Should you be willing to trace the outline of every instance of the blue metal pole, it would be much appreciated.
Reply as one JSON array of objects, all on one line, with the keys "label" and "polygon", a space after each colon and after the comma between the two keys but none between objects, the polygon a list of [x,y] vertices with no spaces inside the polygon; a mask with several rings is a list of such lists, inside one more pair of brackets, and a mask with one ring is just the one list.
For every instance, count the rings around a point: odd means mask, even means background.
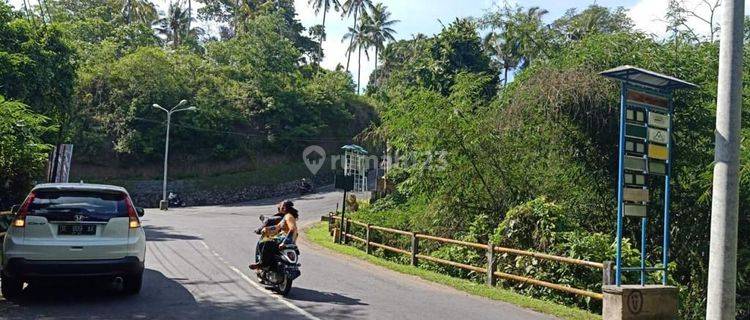
[{"label": "blue metal pole", "polygon": [[617,221],[617,234],[616,243],[617,247],[616,252],[616,268],[615,281],[617,286],[621,286],[622,256],[623,213],[623,195],[624,173],[624,156],[625,134],[626,101],[626,94],[627,90],[625,82],[621,82],[621,95],[620,118],[620,124],[618,162],[618,175],[617,196],[618,200]]},{"label": "blue metal pole", "polygon": [[663,258],[662,260],[664,271],[662,278],[662,284],[666,286],[668,277],[669,252],[670,238],[670,195],[671,197],[670,189],[670,185],[673,157],[673,138],[672,140],[673,110],[672,96],[670,92],[668,96],[669,106],[668,115],[669,113],[668,143],[667,147],[669,157],[667,163],[665,182],[665,188],[664,215],[663,238]]},{"label": "blue metal pole", "polygon": [[643,216],[642,220],[641,233],[641,254],[640,269],[641,267],[640,275],[640,279],[641,285],[645,285],[646,279],[646,267],[645,263],[646,257],[646,238],[647,218]]}]

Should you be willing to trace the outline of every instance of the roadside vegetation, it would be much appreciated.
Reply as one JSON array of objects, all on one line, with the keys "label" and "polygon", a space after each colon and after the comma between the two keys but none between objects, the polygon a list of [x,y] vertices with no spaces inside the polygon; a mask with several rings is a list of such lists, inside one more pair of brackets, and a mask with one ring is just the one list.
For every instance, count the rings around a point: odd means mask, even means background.
[{"label": "roadside vegetation", "polygon": [[[108,181],[130,177],[134,179],[159,179],[164,149],[165,113],[151,106],[156,103],[168,109],[184,99],[199,111],[175,114],[172,120],[170,162],[178,168],[178,177],[187,175],[190,167],[201,168],[198,178],[204,186],[214,180],[202,178],[220,175],[261,176],[265,168],[300,159],[301,149],[311,144],[335,147],[347,142],[371,122],[374,112],[367,98],[356,95],[351,75],[343,70],[327,70],[319,66],[322,54],[319,35],[307,31],[297,19],[293,1],[247,1],[237,4],[222,1],[202,0],[201,10],[188,11],[191,1],[173,1],[160,13],[152,1],[47,0],[24,5],[15,10],[2,0],[0,5],[0,91],[3,119],[24,127],[24,132],[12,130],[3,136],[0,158],[0,209],[6,209],[26,193],[32,182],[42,180],[46,152],[57,143],[74,143],[74,164],[71,180]],[[210,33],[199,26],[207,23],[220,29]],[[299,166],[288,166],[288,172],[300,173]],[[304,171],[290,180],[310,175]],[[21,123],[23,119],[36,118],[40,120]]]},{"label": "roadside vegetation", "polygon": [[[475,19],[456,19],[434,36],[422,35],[389,44],[383,52],[382,66],[371,78],[367,93],[375,100],[381,123],[359,136],[376,148],[414,157],[408,166],[396,166],[387,173],[387,180],[395,185],[395,191],[354,215],[356,219],[374,224],[481,243],[492,240],[498,245],[595,261],[613,260],[616,217],[617,128],[620,85],[597,75],[600,71],[628,64],[668,74],[697,84],[699,89],[675,93],[675,166],[673,170],[670,284],[679,285],[682,319],[704,318],[708,255],[716,82],[718,69],[718,42],[692,33],[684,24],[686,11],[674,3],[667,15],[671,30],[665,39],[635,31],[624,11],[592,5],[584,10],[573,10],[549,24],[542,21],[547,11],[540,8],[501,7]],[[563,268],[531,258],[502,256],[497,268],[504,272],[597,290],[602,278],[585,270]],[[663,179],[650,179],[649,231],[646,255],[650,261],[661,261]],[[750,316],[750,237],[741,237],[739,247],[738,318]],[[600,312],[601,303],[539,287],[506,282],[514,291]],[[750,234],[750,139],[743,139],[740,234]],[[445,246],[430,253],[434,256],[480,266],[485,257],[464,249]],[[640,244],[624,243],[625,265],[637,264]],[[626,219],[626,237],[639,240],[640,220]],[[478,277],[452,268],[441,268],[441,272],[466,278]],[[661,273],[649,274],[649,282],[660,282]],[[624,282],[636,282],[636,274],[626,274]],[[431,155],[446,150],[443,160]],[[743,126],[747,129],[750,119],[745,117]]]},{"label": "roadside vegetation", "polygon": [[355,257],[382,267],[406,274],[416,276],[422,279],[449,286],[468,293],[488,298],[508,302],[526,308],[565,319],[600,319],[600,316],[577,308],[568,307],[552,302],[533,298],[508,290],[500,288],[489,288],[484,283],[453,277],[440,272],[428,270],[419,267],[415,267],[388,259],[384,259],[385,255],[381,250],[374,250],[374,254],[370,255],[355,247],[334,243],[328,232],[327,223],[318,223],[303,231],[303,237],[315,244],[330,250]]},{"label": "roadside vegetation", "polygon": [[[696,13],[672,0],[664,18],[669,24],[666,38],[637,32],[624,9],[592,6],[570,10],[553,21],[542,7],[496,6],[482,16],[445,21],[441,33],[394,41],[396,19],[385,6],[366,0],[311,0],[323,22],[307,30],[298,22],[293,0],[251,0],[247,1],[197,0],[202,8],[190,11],[193,1],[174,1],[160,13],[149,0],[44,0],[15,9],[0,0],[0,211],[19,201],[42,176],[50,146],[61,143],[74,143],[74,167],[93,169],[71,177],[126,184],[130,178],[157,178],[163,150],[165,114],[151,106],[156,102],[167,109],[184,99],[200,111],[176,114],[172,122],[171,159],[177,164],[176,177],[201,180],[202,186],[281,181],[305,170],[291,162],[307,144],[336,148],[355,137],[375,154],[411,155],[386,174],[394,191],[354,215],[356,219],[379,225],[447,237],[597,261],[614,259],[618,84],[597,75],[601,71],[628,63],[696,83],[700,88],[675,94],[672,212],[671,283],[680,287],[681,319],[702,319],[705,313],[718,50],[716,18],[707,16],[709,35],[696,34],[685,22]],[[744,108],[741,176],[737,307],[739,319],[750,317],[750,236],[750,204],[750,109]],[[500,256],[499,271],[597,290],[602,280],[588,271],[562,268],[530,258]],[[647,256],[651,262],[661,258],[663,181],[651,178]],[[599,313],[601,303],[533,286],[506,283],[507,290]],[[334,71],[321,68],[322,41],[340,41],[348,42],[347,57]],[[457,247],[426,248],[431,255],[469,264],[481,265],[483,256]],[[326,35],[325,16],[332,9],[341,9],[352,26],[346,35]],[[368,80],[354,81],[355,64],[374,63],[376,68]],[[474,281],[480,276],[437,265],[431,270]],[[637,243],[624,244],[625,264],[633,265],[640,254]],[[638,221],[626,219],[626,237],[637,239]],[[219,30],[204,30],[199,22],[209,22]],[[374,51],[374,62],[361,60]],[[745,63],[744,74],[750,78],[750,64]],[[744,99],[750,99],[750,86],[746,85]],[[661,274],[653,273],[649,281],[655,283]],[[624,281],[635,282],[632,273]],[[745,38],[750,45],[750,27]]]}]

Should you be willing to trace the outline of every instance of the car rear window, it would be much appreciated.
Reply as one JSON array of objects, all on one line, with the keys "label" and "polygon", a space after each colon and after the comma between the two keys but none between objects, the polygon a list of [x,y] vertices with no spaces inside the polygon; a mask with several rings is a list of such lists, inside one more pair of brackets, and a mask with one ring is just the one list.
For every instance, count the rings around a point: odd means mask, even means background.
[{"label": "car rear window", "polygon": [[112,218],[119,217],[127,217],[128,213],[125,195],[121,193],[89,191],[36,190],[35,197],[29,208],[29,215],[46,217],[48,221],[73,221],[94,222],[107,221]]}]

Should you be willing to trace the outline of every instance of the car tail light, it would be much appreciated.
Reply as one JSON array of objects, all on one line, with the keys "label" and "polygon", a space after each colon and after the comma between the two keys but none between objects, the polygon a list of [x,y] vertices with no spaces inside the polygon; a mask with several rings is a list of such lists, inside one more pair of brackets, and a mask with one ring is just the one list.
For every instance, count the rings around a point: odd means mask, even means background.
[{"label": "car tail light", "polygon": [[35,197],[35,195],[32,191],[27,197],[17,213],[15,218],[13,222],[13,226],[18,228],[22,228],[26,226],[25,220],[26,216],[29,212],[29,208]]},{"label": "car tail light", "polygon": [[129,228],[137,228],[141,226],[138,216],[137,212],[133,204],[131,198],[126,195],[125,194],[125,199],[128,212],[129,222]]}]

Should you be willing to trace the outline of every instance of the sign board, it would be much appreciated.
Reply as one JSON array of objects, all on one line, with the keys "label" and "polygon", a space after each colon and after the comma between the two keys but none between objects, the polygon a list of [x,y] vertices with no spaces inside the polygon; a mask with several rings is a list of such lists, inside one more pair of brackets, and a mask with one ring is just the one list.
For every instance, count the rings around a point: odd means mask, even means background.
[{"label": "sign board", "polygon": [[649,193],[648,189],[642,188],[623,188],[623,200],[631,202],[649,202]]},{"label": "sign board", "polygon": [[632,102],[664,109],[668,108],[668,101],[666,98],[631,89],[628,91],[627,98],[628,102]]},{"label": "sign board", "polygon": [[647,128],[644,126],[633,124],[626,124],[626,128],[625,135],[631,137],[646,139],[647,137]]},{"label": "sign board", "polygon": [[663,145],[667,145],[669,140],[668,132],[665,130],[650,128],[648,128],[648,138],[649,142],[653,142],[658,143]]},{"label": "sign board", "polygon": [[629,108],[626,112],[626,118],[628,121],[644,123],[646,118],[645,114],[646,114],[644,110],[639,108]]},{"label": "sign board", "polygon": [[49,157],[48,164],[47,181],[53,183],[67,183],[69,180],[70,171],[72,160],[73,144],[61,144],[54,147],[52,152]]},{"label": "sign board", "polygon": [[646,178],[644,174],[626,173],[624,175],[625,185],[645,186],[646,182]]},{"label": "sign board", "polygon": [[650,159],[648,162],[649,174],[664,175],[666,174],[666,162],[657,160]]},{"label": "sign board", "polygon": [[624,168],[630,170],[634,170],[644,172],[646,171],[646,159],[642,157],[626,156],[625,155],[624,162]]},{"label": "sign board", "polygon": [[648,126],[653,127],[665,129],[669,129],[669,121],[670,119],[668,115],[655,112],[650,112],[648,118]]},{"label": "sign board", "polygon": [[668,160],[669,152],[667,148],[667,147],[659,145],[653,144],[649,144],[648,150],[648,157],[652,159]]},{"label": "sign board", "polygon": [[623,213],[625,216],[646,217],[646,206],[644,205],[629,204],[625,204],[623,208]]},{"label": "sign board", "polygon": [[[646,285],[649,270],[662,270],[662,284],[666,286],[668,277],[670,233],[670,173],[673,159],[670,158],[673,145],[672,136],[672,119],[674,108],[672,101],[673,92],[677,89],[694,88],[694,84],[670,76],[628,65],[624,65],[599,73],[603,76],[619,81],[621,86],[619,126],[617,200],[617,228],[615,266],[615,283],[619,288],[622,283],[622,273],[636,271],[640,273],[641,286]],[[663,181],[663,203],[663,210],[656,210],[650,214],[664,213],[663,236],[661,267],[653,267],[646,264],[649,243],[646,230],[651,219],[647,219],[649,196],[649,191],[646,187],[657,187],[659,181]],[[623,267],[622,247],[625,228],[640,225],[640,267]],[[638,292],[628,297],[628,307],[633,315],[640,313],[645,298]],[[640,217],[640,224],[624,223],[625,216]]]},{"label": "sign board", "polygon": [[646,144],[642,140],[636,139],[627,139],[626,142],[625,148],[627,152],[632,153],[637,153],[642,155],[646,153]]}]

